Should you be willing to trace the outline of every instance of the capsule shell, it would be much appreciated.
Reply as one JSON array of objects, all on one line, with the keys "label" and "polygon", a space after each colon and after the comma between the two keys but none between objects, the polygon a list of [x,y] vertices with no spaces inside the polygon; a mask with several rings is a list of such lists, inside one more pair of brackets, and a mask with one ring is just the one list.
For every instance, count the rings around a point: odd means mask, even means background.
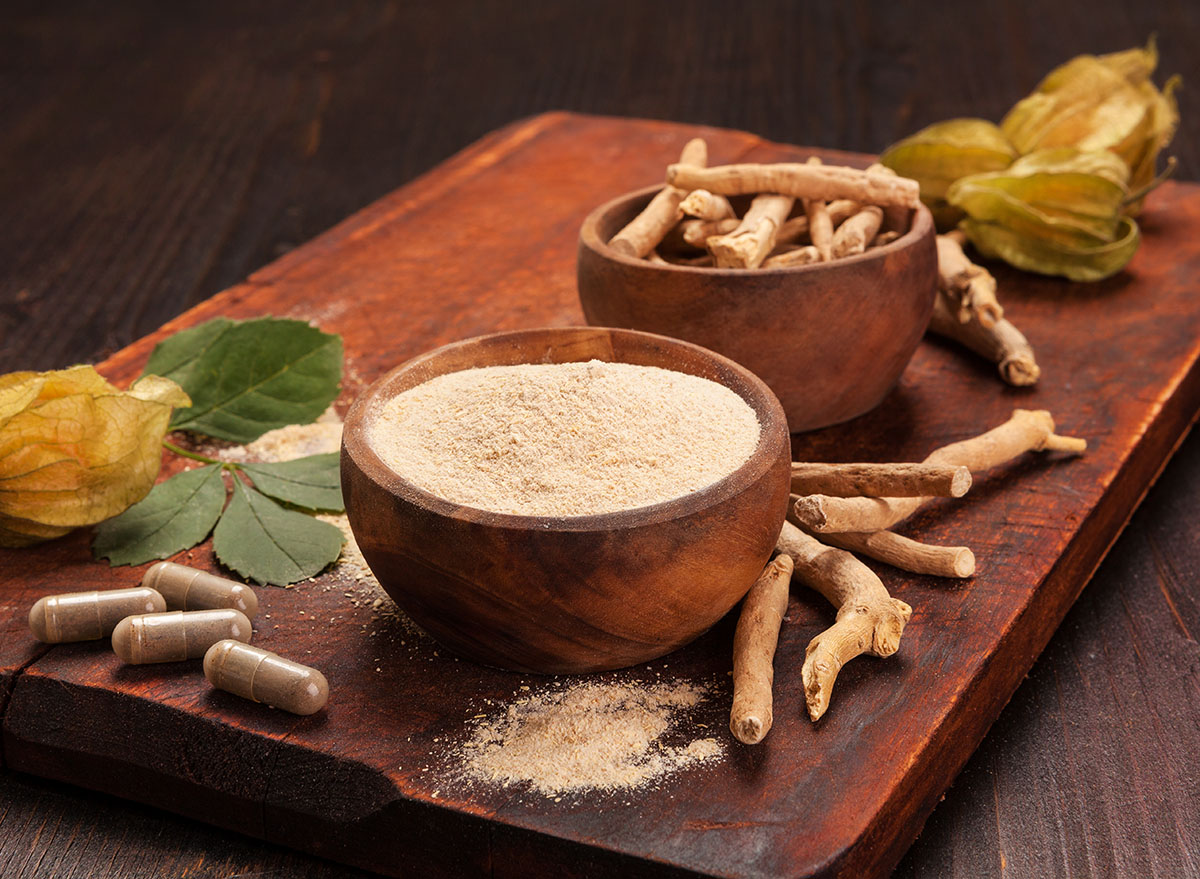
[{"label": "capsule shell", "polygon": [[299,715],[310,715],[324,708],[328,698],[328,682],[320,671],[281,657],[271,652],[233,640],[223,640],[212,646],[204,656],[204,672],[207,679],[216,688]]},{"label": "capsule shell", "polygon": [[141,585],[156,589],[163,595],[169,609],[186,611],[207,609],[230,608],[240,611],[252,620],[258,612],[258,601],[254,592],[249,586],[201,570],[166,561],[154,564],[144,575]]},{"label": "capsule shell", "polygon": [[120,621],[112,633],[113,650],[127,664],[141,664],[180,661],[199,658],[216,642],[227,639],[248,642],[252,634],[252,624],[242,612],[233,609],[223,608],[197,611],[176,611],[130,616]]},{"label": "capsule shell", "polygon": [[99,639],[111,635],[119,621],[130,615],[165,611],[166,605],[161,594],[149,587],[135,587],[126,589],[80,592],[45,596],[35,603],[29,612],[29,627],[35,638],[45,643],[64,643]]}]

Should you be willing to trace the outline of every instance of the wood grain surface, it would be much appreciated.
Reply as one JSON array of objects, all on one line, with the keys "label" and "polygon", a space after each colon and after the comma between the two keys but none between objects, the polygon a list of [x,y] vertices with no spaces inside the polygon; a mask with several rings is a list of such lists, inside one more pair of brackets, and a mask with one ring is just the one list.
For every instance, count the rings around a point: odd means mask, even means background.
[{"label": "wood grain surface", "polygon": [[[863,3],[824,8],[778,3],[754,3],[754,14],[730,19],[727,4],[696,3],[684,18],[640,2],[584,9],[535,2],[516,16],[506,4],[385,4],[168,7],[155,4],[8,4],[2,16],[0,167],[0,368],[48,368],[106,355],[390,190],[491,128],[524,114],[554,108],[659,116],[743,127],[779,140],[872,151],[926,123],[956,115],[998,116],[1054,64],[1077,52],[1121,49],[1158,30],[1165,72],[1181,71],[1194,83],[1199,13],[1192,3],[986,3],[948,13],[937,5]],[[1187,442],[897,872],[905,876],[1195,875],[1200,793],[1190,756],[1196,747],[1199,613],[1194,584],[1200,558],[1189,523],[1200,515],[1200,444]],[[147,809],[10,772],[0,775],[0,874],[40,876],[352,876],[360,873]],[[1197,176],[1197,118],[1184,91],[1182,126],[1174,146],[1184,179]],[[40,650],[4,637],[0,644],[18,664],[34,659]],[[0,589],[5,614],[14,613],[12,596]],[[25,576],[49,575],[29,560]]]}]

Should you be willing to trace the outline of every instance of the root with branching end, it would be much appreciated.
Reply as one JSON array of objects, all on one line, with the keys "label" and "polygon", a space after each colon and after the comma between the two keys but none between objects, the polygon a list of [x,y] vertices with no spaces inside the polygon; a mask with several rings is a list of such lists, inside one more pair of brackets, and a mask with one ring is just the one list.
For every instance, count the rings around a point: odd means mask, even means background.
[{"label": "root with branching end", "polygon": [[[922,463],[933,465],[966,466],[972,473],[996,467],[1028,451],[1061,451],[1078,454],[1086,450],[1086,441],[1080,438],[1061,436],[1054,433],[1054,421],[1049,411],[1016,409],[1007,422],[981,435],[942,447],[932,452]],[[799,498],[792,509],[796,518],[807,529],[815,533],[882,531],[909,517],[932,497],[865,497],[837,498],[818,494]]]},{"label": "root with branching end", "polygon": [[974,314],[969,314],[966,322],[961,322],[956,315],[955,306],[943,290],[936,291],[934,307],[929,326],[930,331],[958,342],[996,364],[1002,378],[1010,385],[1021,387],[1034,385],[1040,376],[1040,368],[1036,361],[1033,349],[1026,338],[1015,325],[1003,317],[987,326]]},{"label": "root with branching end", "polygon": [[708,238],[706,244],[716,266],[724,268],[758,268],[775,246],[777,231],[783,224],[794,204],[794,199],[790,196],[766,194],[756,196],[736,229],[728,234]]},{"label": "root with branching end", "polygon": [[938,288],[945,293],[958,321],[964,324],[973,319],[984,327],[989,327],[1003,318],[1004,312],[996,297],[997,284],[994,277],[984,268],[972,262],[965,254],[962,246],[965,240],[961,233],[952,232],[945,235],[936,236],[938,263]]},{"label": "root with branching end", "polygon": [[735,212],[731,204],[724,196],[716,195],[704,189],[696,189],[689,193],[680,204],[680,208],[684,215],[707,221],[714,221],[736,217]]},{"label": "root with branching end", "polygon": [[790,580],[793,572],[793,561],[789,555],[778,555],[766,568],[744,598],[734,638],[733,661],[733,679],[734,693],[730,719],[731,733],[744,744],[758,744],[770,730],[773,720],[773,662],[781,624],[787,610]]},{"label": "root with branching end", "polygon": [[835,624],[818,635],[808,645],[802,674],[807,709],[812,720],[817,721],[828,708],[833,686],[842,667],[852,659],[864,653],[884,657],[895,654],[912,610],[905,602],[892,598],[876,575],[849,552],[824,545],[789,522],[785,522],[777,542],[778,551],[791,557],[794,565],[794,576],[823,595],[838,608]]}]

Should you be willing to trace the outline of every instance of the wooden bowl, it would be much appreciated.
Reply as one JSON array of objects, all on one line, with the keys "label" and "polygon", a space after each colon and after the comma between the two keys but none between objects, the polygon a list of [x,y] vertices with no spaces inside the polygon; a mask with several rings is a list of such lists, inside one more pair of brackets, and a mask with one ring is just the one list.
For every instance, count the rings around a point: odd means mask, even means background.
[{"label": "wooden bowl", "polygon": [[699,344],[739,362],[764,380],[781,401],[792,433],[849,420],[875,407],[897,382],[926,329],[931,314],[937,278],[935,233],[931,215],[923,205],[913,212],[907,232],[893,243],[827,263],[776,269],[738,270],[655,264],[618,253],[605,242],[642,209],[658,189],[657,185],[622,196],[594,210],[583,223],[578,250],[578,290],[585,317],[590,324],[632,328],[675,337]]},{"label": "wooden bowl", "polygon": [[[773,549],[788,503],[790,450],[783,410],[769,388],[743,367],[692,344],[640,332],[582,327],[500,333],[448,345],[405,363],[376,381],[351,407],[344,424],[341,468],[347,515],[363,555],[385,590],[422,628],[451,650],[480,662],[523,671],[571,673],[613,669],[654,659],[696,638],[733,607],[753,583]],[[718,483],[675,500],[630,510],[590,516],[559,518],[502,514],[456,505],[418,488],[385,466],[365,440],[366,426],[378,403],[438,375],[481,366],[584,361],[593,359],[663,367],[711,379],[735,391],[754,409],[762,428],[759,443],[748,461]]]}]

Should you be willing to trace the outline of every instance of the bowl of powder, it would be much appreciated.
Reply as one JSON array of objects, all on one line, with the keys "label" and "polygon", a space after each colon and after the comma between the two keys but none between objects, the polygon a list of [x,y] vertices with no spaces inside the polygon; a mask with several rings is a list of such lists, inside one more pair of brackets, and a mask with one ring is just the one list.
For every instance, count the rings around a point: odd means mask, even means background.
[{"label": "bowl of powder", "polygon": [[597,328],[555,328],[502,333],[451,344],[407,362],[376,381],[352,406],[345,419],[341,464],[347,513],[356,541],[383,588],[429,634],[459,655],[494,666],[545,673],[574,673],[618,668],[654,659],[700,636],[740,600],[768,560],[786,513],[791,449],[782,407],[768,388],[743,366],[690,343],[634,331]]}]

